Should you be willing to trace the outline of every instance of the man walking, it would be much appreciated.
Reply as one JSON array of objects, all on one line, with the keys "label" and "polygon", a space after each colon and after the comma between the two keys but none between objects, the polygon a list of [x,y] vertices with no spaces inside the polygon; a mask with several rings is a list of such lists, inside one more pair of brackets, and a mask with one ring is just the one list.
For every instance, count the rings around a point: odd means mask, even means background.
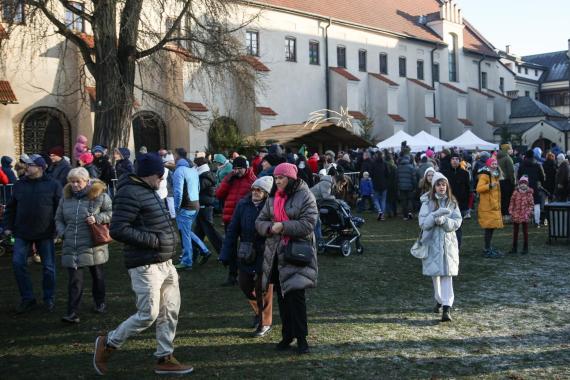
[{"label": "man walking", "polygon": [[7,206],[4,219],[6,227],[5,234],[9,235],[13,233],[15,241],[12,263],[21,298],[21,301],[16,311],[19,314],[27,312],[35,307],[36,301],[33,291],[31,279],[27,269],[27,258],[34,242],[40,255],[43,268],[43,299],[46,309],[51,312],[54,308],[55,272],[55,250],[54,246],[55,228],[54,219],[61,195],[61,187],[58,182],[46,176],[44,172],[48,166],[45,161],[40,155],[34,154],[23,160],[27,166],[26,175],[14,184],[12,197]]},{"label": "man walking", "polygon": [[176,251],[177,234],[166,208],[156,192],[164,172],[162,160],[157,154],[143,154],[138,156],[138,167],[136,175],[132,174],[122,176],[117,186],[110,231],[112,238],[124,244],[124,258],[131,280],[132,288],[136,295],[137,312],[108,334],[96,337],[93,366],[99,375],[107,373],[107,363],[113,352],[124,344],[128,338],[147,329],[156,321],[156,330],[157,348],[155,355],[158,359],[154,372],[158,374],[186,374],[193,371],[192,367],[179,363],[173,356],[173,341],[175,337],[180,305],[179,277],[171,261]]}]

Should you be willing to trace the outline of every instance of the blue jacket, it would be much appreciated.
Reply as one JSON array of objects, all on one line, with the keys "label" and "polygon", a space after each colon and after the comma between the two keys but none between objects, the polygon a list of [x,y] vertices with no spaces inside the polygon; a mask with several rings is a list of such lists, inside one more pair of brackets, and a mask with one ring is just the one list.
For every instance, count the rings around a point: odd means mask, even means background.
[{"label": "blue jacket", "polygon": [[360,195],[363,196],[371,196],[373,193],[373,187],[372,180],[369,178],[362,178],[360,181]]},{"label": "blue jacket", "polygon": [[254,242],[254,248],[256,252],[256,260],[254,264],[248,265],[238,260],[239,270],[249,273],[260,273],[262,269],[264,246],[265,248],[265,238],[259,235],[256,231],[255,223],[258,216],[265,203],[265,201],[257,206],[252,201],[251,194],[239,200],[230,223],[227,228],[219,260],[223,262],[229,262],[232,257],[237,259],[238,241],[249,242]]},{"label": "blue jacket", "polygon": [[183,159],[179,159],[176,164],[176,169],[173,175],[173,184],[174,206],[176,210],[180,210],[182,208],[193,211],[197,211],[199,208],[199,204],[200,182],[197,170],[191,167],[187,160]]}]

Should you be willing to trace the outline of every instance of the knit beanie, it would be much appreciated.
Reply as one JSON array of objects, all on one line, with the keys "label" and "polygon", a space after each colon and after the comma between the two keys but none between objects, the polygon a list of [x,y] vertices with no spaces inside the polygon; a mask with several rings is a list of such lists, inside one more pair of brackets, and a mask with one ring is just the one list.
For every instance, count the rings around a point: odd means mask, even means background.
[{"label": "knit beanie", "polygon": [[89,152],[85,152],[79,156],[79,160],[83,162],[84,164],[88,165],[92,163],[94,159],[93,154]]},{"label": "knit beanie", "polygon": [[161,178],[164,174],[165,169],[163,165],[162,158],[157,154],[149,153],[138,155],[137,162],[137,176],[142,177],[148,177],[156,174]]},{"label": "knit beanie", "polygon": [[566,156],[562,153],[561,153],[557,155],[556,159],[558,164],[560,165],[566,158]]},{"label": "knit beanie", "polygon": [[433,150],[429,149],[428,148],[425,153],[428,158],[433,158],[434,154]]},{"label": "knit beanie", "polygon": [[222,154],[216,154],[214,155],[214,159],[213,161],[217,163],[222,165],[224,164],[228,161],[226,157]]},{"label": "knit beanie", "polygon": [[233,161],[233,168],[243,168],[247,169],[248,167],[248,163],[246,159],[240,156],[237,156]]},{"label": "knit beanie", "polygon": [[445,154],[446,156],[450,156],[451,154],[451,153],[450,149],[445,148],[445,150],[444,148],[441,152]]},{"label": "knit beanie", "polygon": [[481,152],[479,156],[481,160],[485,160],[485,161],[491,157],[491,154],[489,152],[485,151]]},{"label": "knit beanie", "polygon": [[294,164],[286,163],[282,163],[278,165],[277,165],[274,171],[274,176],[285,176],[294,180],[298,179],[297,178],[298,169]]},{"label": "knit beanie", "polygon": [[257,188],[261,189],[267,193],[269,194],[271,191],[273,186],[274,180],[272,176],[264,176],[259,178],[252,184],[251,188]]},{"label": "knit beanie", "polygon": [[63,157],[65,155],[64,150],[64,148],[60,146],[57,146],[50,149],[49,152],[50,155],[54,155],[59,157]]},{"label": "knit beanie", "polygon": [[440,180],[446,180],[444,181],[448,182],[448,180],[443,174],[439,172],[435,172],[433,176],[431,186],[432,184],[432,188],[435,187],[436,183]]},{"label": "knit beanie", "polygon": [[[431,172],[433,172],[435,176],[436,171],[433,167],[429,167],[425,170],[423,178],[427,178],[427,175]],[[432,182],[433,184],[433,180],[432,178]]]},{"label": "knit beanie", "polygon": [[97,152],[100,152],[104,154],[105,153],[105,149],[104,147],[100,145],[96,145],[92,150],[92,152],[93,154]]}]

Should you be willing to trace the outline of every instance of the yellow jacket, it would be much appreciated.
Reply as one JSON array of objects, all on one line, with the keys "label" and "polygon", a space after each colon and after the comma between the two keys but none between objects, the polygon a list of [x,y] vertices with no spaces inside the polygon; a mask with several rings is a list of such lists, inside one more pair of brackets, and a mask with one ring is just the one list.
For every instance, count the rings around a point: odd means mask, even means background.
[{"label": "yellow jacket", "polygon": [[[501,210],[501,199],[499,179],[494,177],[487,171],[479,172],[476,191],[479,195],[478,216],[478,221],[481,227],[485,229],[494,229],[503,228],[503,224]],[[490,187],[492,183],[494,187]]]}]

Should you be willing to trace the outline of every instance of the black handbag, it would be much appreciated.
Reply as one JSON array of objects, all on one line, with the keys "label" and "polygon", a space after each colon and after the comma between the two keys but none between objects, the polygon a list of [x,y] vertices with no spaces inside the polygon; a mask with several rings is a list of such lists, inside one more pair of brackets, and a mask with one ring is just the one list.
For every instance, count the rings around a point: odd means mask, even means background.
[{"label": "black handbag", "polygon": [[314,252],[313,246],[309,241],[290,240],[284,248],[284,260],[288,263],[298,266],[306,266],[310,264],[313,258]]},{"label": "black handbag", "polygon": [[253,242],[240,242],[239,245],[237,253],[237,259],[248,265],[250,265],[254,263],[256,259],[256,251]]}]

